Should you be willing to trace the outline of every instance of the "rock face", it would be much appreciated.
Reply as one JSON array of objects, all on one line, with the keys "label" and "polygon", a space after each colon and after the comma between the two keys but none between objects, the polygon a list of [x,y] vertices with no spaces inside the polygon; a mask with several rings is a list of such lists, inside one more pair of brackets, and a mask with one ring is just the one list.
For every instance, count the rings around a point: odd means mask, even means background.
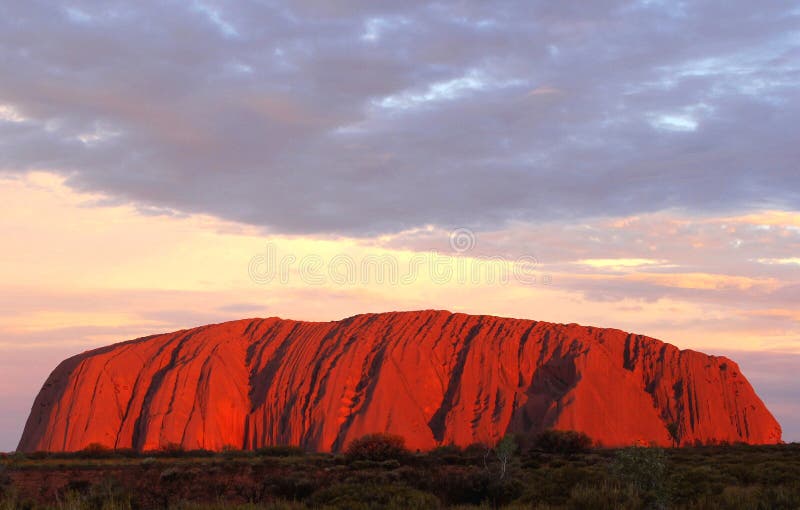
[{"label": "rock face", "polygon": [[582,431],[608,447],[644,442],[670,445],[667,423],[678,423],[682,443],[725,441],[755,443],[780,443],[782,430],[732,360],[677,348],[652,338],[607,329],[435,311],[359,315],[337,322],[302,322],[273,318],[236,321],[138,339],[83,353],[61,363],[50,376],[35,401],[18,449],[22,451],[74,451],[95,443],[115,448],[156,449],[175,444],[187,449],[257,448],[268,445],[298,445],[318,451],[338,450],[365,433],[386,431],[404,436],[410,448],[427,449],[440,445],[495,441],[507,432],[534,433],[550,428]]}]

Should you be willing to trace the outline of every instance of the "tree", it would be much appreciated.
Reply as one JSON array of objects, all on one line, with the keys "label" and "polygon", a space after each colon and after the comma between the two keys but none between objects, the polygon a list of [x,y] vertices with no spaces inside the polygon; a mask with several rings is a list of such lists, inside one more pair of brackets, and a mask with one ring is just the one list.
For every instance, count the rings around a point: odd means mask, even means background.
[{"label": "tree", "polygon": [[500,441],[495,448],[495,452],[500,463],[500,479],[504,478],[506,474],[508,464],[516,450],[517,445],[513,435],[507,434]]}]

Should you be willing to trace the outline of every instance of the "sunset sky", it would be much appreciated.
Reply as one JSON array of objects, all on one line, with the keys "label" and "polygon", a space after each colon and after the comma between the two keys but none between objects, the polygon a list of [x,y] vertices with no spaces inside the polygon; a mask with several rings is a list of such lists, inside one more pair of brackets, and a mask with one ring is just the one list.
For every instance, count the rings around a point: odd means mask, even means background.
[{"label": "sunset sky", "polygon": [[[295,0],[291,2],[76,2],[2,2],[0,11],[0,451],[15,449],[35,394],[58,361],[83,350],[144,335],[245,317],[333,320],[364,312],[431,308],[619,328],[735,360],[783,426],[785,441],[800,441],[800,133],[800,9],[795,1],[404,2]],[[289,269],[269,279],[268,255]]]}]

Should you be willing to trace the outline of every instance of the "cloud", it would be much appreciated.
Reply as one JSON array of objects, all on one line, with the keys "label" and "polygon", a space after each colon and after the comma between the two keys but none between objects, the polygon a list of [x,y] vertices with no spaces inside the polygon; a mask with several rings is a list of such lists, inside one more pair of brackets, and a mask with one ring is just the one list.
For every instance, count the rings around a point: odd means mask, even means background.
[{"label": "cloud", "polygon": [[103,2],[83,0],[54,9],[32,2],[17,2],[0,7],[0,171],[16,173],[42,169],[62,173],[71,187],[137,203],[143,210],[197,212],[264,227],[273,232],[361,235],[397,232],[426,225],[465,224],[495,229],[516,221],[570,221],[637,214],[674,208],[701,213],[800,208],[797,144],[792,137],[798,113],[798,15],[791,2],[681,3],[602,1],[577,9],[566,3],[498,1],[470,5],[458,2],[294,2],[287,4],[188,2],[182,4]]},{"label": "cloud", "polygon": [[666,261],[650,259],[628,258],[612,258],[610,259],[587,259],[579,260],[575,263],[582,265],[585,265],[594,268],[598,268],[602,269],[607,268],[611,268],[616,270],[634,268],[645,266],[661,266]]}]

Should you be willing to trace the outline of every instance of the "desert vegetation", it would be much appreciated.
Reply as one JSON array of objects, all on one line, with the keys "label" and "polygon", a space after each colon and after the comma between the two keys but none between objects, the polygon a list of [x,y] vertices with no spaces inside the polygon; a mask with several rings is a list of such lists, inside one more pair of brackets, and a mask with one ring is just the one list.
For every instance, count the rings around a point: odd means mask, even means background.
[{"label": "desert vegetation", "polygon": [[9,454],[0,459],[0,510],[31,509],[128,510],[155,508],[229,510],[333,508],[364,509],[382,508],[413,509],[443,508],[574,509],[800,509],[800,444],[768,446],[718,445],[666,449],[637,447],[614,449],[592,447],[590,438],[574,432],[549,432],[530,438],[505,437],[492,444],[477,444],[464,448],[446,445],[428,452],[409,452],[401,437],[378,434],[366,436],[347,445],[342,454],[315,454],[290,445],[250,451],[184,451],[175,445],[156,452],[113,451],[94,445],[81,452],[65,454]]}]

